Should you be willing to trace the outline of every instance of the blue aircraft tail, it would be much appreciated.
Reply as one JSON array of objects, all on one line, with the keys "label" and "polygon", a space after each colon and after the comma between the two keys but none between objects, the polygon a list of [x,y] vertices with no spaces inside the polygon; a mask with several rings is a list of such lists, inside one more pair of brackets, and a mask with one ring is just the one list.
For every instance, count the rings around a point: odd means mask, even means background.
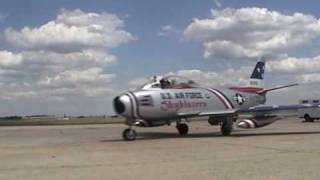
[{"label": "blue aircraft tail", "polygon": [[231,87],[230,89],[240,92],[251,93],[257,93],[264,90],[263,86],[263,82],[265,69],[265,59],[263,56],[256,64],[251,76],[250,75],[250,80],[248,85],[244,87]]},{"label": "blue aircraft tail", "polygon": [[253,79],[257,79],[262,80],[264,79],[265,65],[265,59],[263,56],[257,63],[250,78]]},{"label": "blue aircraft tail", "polygon": [[296,83],[283,86],[276,87],[268,89],[264,89],[263,84],[264,75],[265,71],[265,65],[266,61],[264,57],[262,57],[257,63],[250,77],[250,82],[249,86],[243,87],[232,87],[229,89],[235,90],[239,92],[251,93],[255,93],[265,95],[267,92],[280,89],[286,88],[294,86],[295,86],[299,85]]},{"label": "blue aircraft tail", "polygon": [[253,71],[251,76],[250,77],[250,86],[255,87],[263,88],[263,83],[265,68],[265,59],[263,56],[257,63]]}]

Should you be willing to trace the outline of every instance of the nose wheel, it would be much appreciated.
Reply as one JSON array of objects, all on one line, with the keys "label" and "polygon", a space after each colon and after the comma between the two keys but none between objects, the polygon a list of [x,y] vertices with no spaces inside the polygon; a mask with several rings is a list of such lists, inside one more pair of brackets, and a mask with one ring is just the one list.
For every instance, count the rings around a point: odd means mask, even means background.
[{"label": "nose wheel", "polygon": [[132,141],[136,139],[137,134],[135,130],[130,128],[128,128],[124,130],[122,134],[124,140],[128,141]]},{"label": "nose wheel", "polygon": [[187,135],[188,133],[188,129],[189,131],[188,125],[183,123],[180,123],[179,125],[178,123],[176,127],[180,135]]}]

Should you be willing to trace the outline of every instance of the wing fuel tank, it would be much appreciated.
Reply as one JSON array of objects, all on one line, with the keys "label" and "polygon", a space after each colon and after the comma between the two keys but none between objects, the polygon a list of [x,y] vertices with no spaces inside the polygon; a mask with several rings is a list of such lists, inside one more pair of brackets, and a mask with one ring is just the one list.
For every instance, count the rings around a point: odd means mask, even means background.
[{"label": "wing fuel tank", "polygon": [[280,117],[276,116],[260,116],[262,117],[257,117],[244,119],[240,120],[237,124],[237,127],[245,129],[250,129],[263,127],[268,125],[280,119]]}]

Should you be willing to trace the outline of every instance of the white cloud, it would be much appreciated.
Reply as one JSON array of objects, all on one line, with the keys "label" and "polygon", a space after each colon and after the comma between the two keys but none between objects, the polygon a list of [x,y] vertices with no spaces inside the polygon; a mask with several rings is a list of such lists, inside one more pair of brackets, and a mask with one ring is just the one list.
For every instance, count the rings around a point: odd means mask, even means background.
[{"label": "white cloud", "polygon": [[197,70],[199,69],[181,70],[180,70],[176,72],[171,72],[167,74],[169,75],[176,75],[188,78],[194,81],[200,85],[211,87],[222,88],[226,88],[235,85],[245,85],[248,83],[249,75],[242,70],[246,67],[243,67],[243,69],[235,70],[231,68],[224,71],[216,72]]},{"label": "white cloud", "polygon": [[310,74],[304,74],[297,76],[296,75],[296,79],[301,83],[306,84],[312,84],[317,83],[317,85],[320,81],[320,73],[314,73]]},{"label": "white cloud", "polygon": [[139,87],[140,87],[145,83],[151,80],[152,79],[144,78],[135,78],[137,79],[133,79],[128,82],[128,84],[129,88],[133,90]]},{"label": "white cloud", "polygon": [[113,74],[103,74],[103,69],[95,67],[90,69],[82,70],[68,70],[60,73],[53,77],[47,77],[45,83],[45,84],[49,85],[54,84],[62,84],[66,83],[83,84],[90,84],[100,82],[106,83],[110,83],[110,82],[114,76]]},{"label": "white cloud", "polygon": [[263,55],[263,51],[254,49],[246,49],[242,46],[238,44],[233,43],[229,41],[210,41],[212,42],[208,42],[204,43],[205,50],[204,55],[205,58],[210,59],[211,57],[215,57],[230,58],[230,57],[234,58],[238,58],[247,57],[252,58],[259,57]]},{"label": "white cloud", "polygon": [[21,63],[22,59],[22,55],[20,54],[15,54],[11,52],[4,50],[5,51],[0,51],[0,65],[3,66],[11,66],[16,65]]},{"label": "white cloud", "polygon": [[[235,85],[247,85],[248,83],[249,78],[249,74],[246,73],[248,68],[253,68],[251,67],[242,67],[238,70],[236,70],[231,68],[224,71],[216,72],[207,71],[203,71],[198,69],[179,70],[175,72],[171,72],[161,75],[162,76],[176,75],[190,79],[202,86],[220,88],[228,88]],[[146,78],[138,78],[130,81],[129,82],[129,87],[134,88],[140,87],[142,84],[147,82],[149,80]]]},{"label": "white cloud", "polygon": [[177,29],[170,25],[166,25],[162,26],[160,31],[158,32],[158,36],[167,36],[175,34],[177,34],[181,33],[181,31]]},{"label": "white cloud", "polygon": [[220,57],[228,59],[229,58],[257,58],[261,56],[284,56],[287,50],[310,43],[314,40],[319,39],[320,35],[320,20],[310,15],[306,15],[301,13],[295,13],[292,15],[288,15],[275,11],[271,11],[264,8],[243,8],[237,9],[227,8],[220,11],[216,10],[212,10],[212,16],[205,19],[194,19],[192,23],[184,30],[184,35],[187,39],[199,41],[204,44],[205,52],[205,58],[211,58]]},{"label": "white cloud", "polygon": [[111,87],[107,86],[111,84],[111,81],[115,78],[115,74],[108,74],[103,72],[103,69],[95,67],[90,69],[82,70],[68,70],[60,73],[53,77],[46,77],[45,81],[41,81],[38,83],[41,87],[45,87],[50,90],[50,89],[54,88],[57,90],[52,94],[58,93],[61,95],[65,95],[62,93],[66,93],[69,95],[92,96],[110,95],[113,91]]},{"label": "white cloud", "polygon": [[128,43],[136,38],[128,32],[124,30],[125,26],[124,22],[115,15],[104,12],[98,13],[85,12],[81,10],[77,9],[75,10],[61,10],[55,19],[37,27],[25,27],[19,30],[9,28],[5,30],[5,37],[7,41],[16,48],[16,52],[5,50],[0,51],[0,98],[13,100],[24,99],[44,101],[69,99],[100,98],[114,93],[112,82],[116,75],[107,71],[109,65],[117,60],[116,55],[109,53],[109,49]]},{"label": "white cloud", "polygon": [[[38,98],[43,99],[58,98],[62,99],[77,95],[81,97],[88,96],[95,96],[108,95],[113,92],[111,85],[112,80],[116,77],[114,74],[107,73],[104,69],[100,67],[98,62],[80,54],[59,54],[52,52],[27,52],[29,51],[16,55],[10,52],[5,53],[13,57],[19,57],[19,63],[12,64],[8,64],[10,58],[7,58],[5,66],[3,65],[0,69],[0,83],[0,98],[6,99],[23,98]],[[4,54],[0,52],[0,58]]]},{"label": "white cloud", "polygon": [[219,8],[222,7],[222,3],[218,0],[214,0],[214,4]]},{"label": "white cloud", "polygon": [[269,71],[273,72],[288,73],[292,73],[296,74],[300,73],[308,73],[319,72],[320,70],[320,56],[315,56],[317,57],[307,58],[301,58],[289,57],[275,61],[268,62],[267,65]]},{"label": "white cloud", "polygon": [[62,10],[55,20],[50,21],[38,27],[31,28],[29,27],[25,27],[18,31],[11,28],[6,29],[5,34],[6,40],[15,46],[27,49],[47,49],[53,51],[64,52],[77,51],[89,48],[112,48],[136,39],[130,33],[123,30],[124,22],[115,15],[107,13],[87,13],[78,9],[72,11],[66,10]]},{"label": "white cloud", "polygon": [[[291,103],[298,103],[297,98],[303,98],[306,94],[319,95],[318,91],[320,79],[320,56],[308,57],[291,57],[289,53],[295,50],[295,54],[299,54],[299,48],[307,47],[320,39],[320,20],[314,16],[300,13],[286,14],[262,8],[243,8],[237,9],[227,8],[223,10],[212,10],[212,16],[205,19],[194,19],[192,23],[184,30],[184,35],[186,39],[197,41],[202,43],[204,47],[204,57],[208,59],[214,58],[235,59],[256,59],[262,56],[266,56],[269,61],[267,61],[267,67],[268,73],[267,77],[272,77],[268,81],[274,85],[285,84],[289,82],[297,82],[301,84],[300,89],[293,88],[288,90],[286,97],[290,96]],[[280,99],[284,102],[289,102],[280,95],[275,92],[275,96],[271,95],[269,96],[277,97],[274,102]],[[222,77],[217,79],[217,81],[228,82]],[[218,74],[224,75],[224,71]],[[235,77],[229,74],[227,77]]]}]

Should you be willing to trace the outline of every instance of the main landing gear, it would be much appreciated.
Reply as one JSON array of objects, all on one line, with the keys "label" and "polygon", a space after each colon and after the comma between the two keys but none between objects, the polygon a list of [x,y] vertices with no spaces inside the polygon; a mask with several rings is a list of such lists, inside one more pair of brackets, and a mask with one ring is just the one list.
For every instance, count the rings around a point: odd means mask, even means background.
[{"label": "main landing gear", "polygon": [[[128,124],[129,128],[125,129],[122,134],[123,139],[127,141],[133,141],[135,140],[137,136],[137,132],[132,128],[133,124],[134,121],[127,121],[127,126]],[[221,123],[221,131],[222,135],[226,136],[230,135],[233,129],[233,118],[225,118]],[[177,123],[176,128],[177,130],[180,135],[184,136],[188,134],[189,128],[187,124],[185,123],[181,123],[180,119]]]},{"label": "main landing gear", "polygon": [[233,129],[233,120],[232,118],[228,118],[222,122],[221,127],[221,132],[223,136],[229,136],[231,133]]},{"label": "main landing gear", "polygon": [[179,134],[182,135],[187,135],[188,133],[189,128],[187,124],[183,123],[178,123],[176,126],[177,129]]},{"label": "main landing gear", "polygon": [[305,122],[314,122],[315,119],[310,117],[310,115],[309,114],[305,114],[304,116]]}]

